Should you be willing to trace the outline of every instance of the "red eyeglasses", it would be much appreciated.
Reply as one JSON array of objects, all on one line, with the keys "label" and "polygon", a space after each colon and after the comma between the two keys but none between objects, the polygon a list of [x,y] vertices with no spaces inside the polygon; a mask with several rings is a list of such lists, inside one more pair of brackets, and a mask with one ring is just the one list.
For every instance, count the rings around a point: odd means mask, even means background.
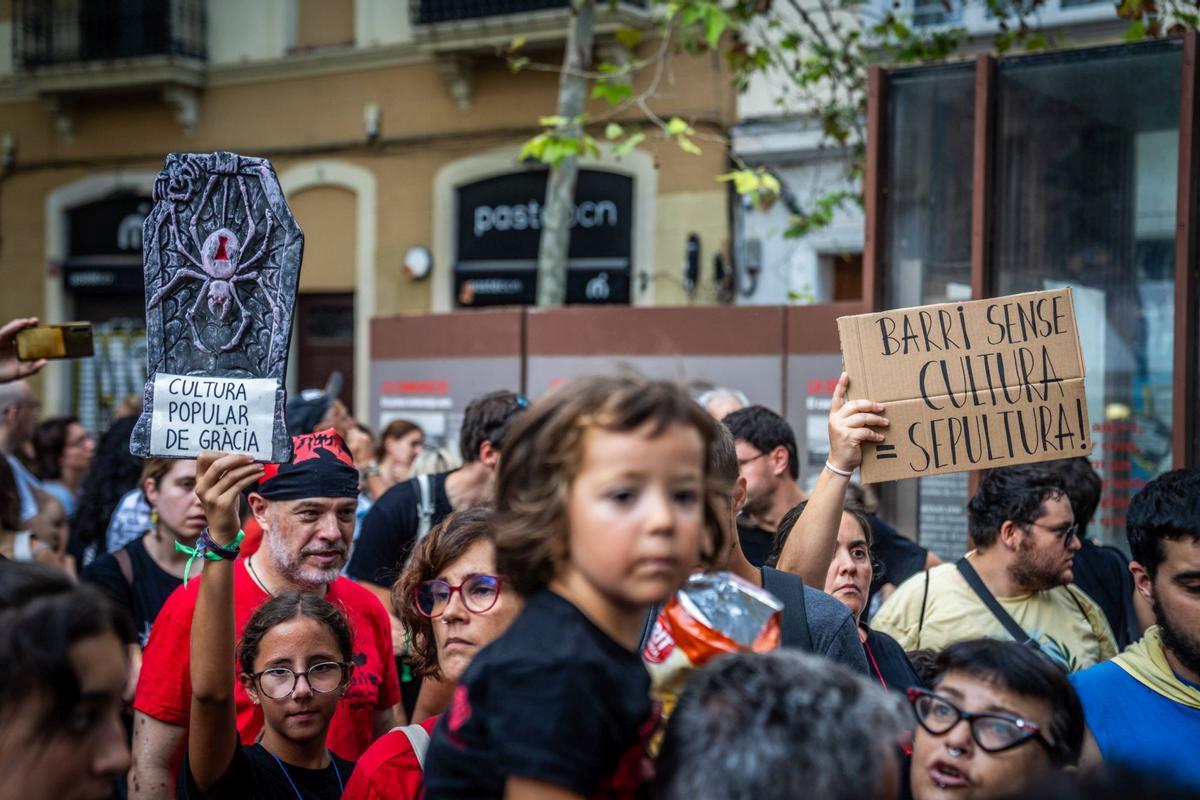
[{"label": "red eyeglasses", "polygon": [[473,613],[484,613],[490,610],[498,600],[504,578],[490,575],[480,574],[468,578],[456,586],[439,579],[426,580],[414,587],[413,592],[417,611],[427,618],[435,618],[443,614],[455,592],[459,592],[465,609]]}]

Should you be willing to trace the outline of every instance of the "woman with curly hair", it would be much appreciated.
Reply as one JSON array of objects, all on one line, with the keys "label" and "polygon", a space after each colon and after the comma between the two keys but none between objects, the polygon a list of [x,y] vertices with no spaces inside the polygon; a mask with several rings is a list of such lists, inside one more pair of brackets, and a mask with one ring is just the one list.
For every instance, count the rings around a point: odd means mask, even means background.
[{"label": "woman with curly hair", "polygon": [[[477,508],[449,515],[417,544],[405,569],[393,587],[393,604],[412,641],[410,661],[420,676],[456,685],[478,651],[505,632],[524,604],[503,576],[497,575],[492,512],[485,508]],[[344,800],[403,800],[420,796],[422,790],[424,753],[439,716],[432,716],[418,724],[398,728],[378,739],[362,756],[343,796]]]}]

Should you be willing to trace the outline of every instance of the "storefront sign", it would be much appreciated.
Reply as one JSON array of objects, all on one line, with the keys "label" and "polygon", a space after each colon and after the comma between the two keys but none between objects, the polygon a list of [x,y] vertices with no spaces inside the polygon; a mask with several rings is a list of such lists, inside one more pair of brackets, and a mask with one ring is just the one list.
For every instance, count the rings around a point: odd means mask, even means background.
[{"label": "storefront sign", "polygon": [[868,398],[885,405],[890,424],[883,443],[865,445],[862,471],[866,483],[1087,455],[1092,451],[1084,384],[1085,373],[1070,288],[977,301],[934,305],[837,319],[844,362],[851,379],[850,398]]},{"label": "storefront sign", "polygon": [[[547,177],[546,171],[526,171],[482,180],[457,189],[457,256],[455,264],[455,296],[460,307],[535,304],[537,260],[542,228]],[[629,176],[594,170],[580,170],[576,191],[576,201],[571,213],[571,238],[568,251],[566,299],[571,304],[629,304],[632,243],[633,180]]]},{"label": "storefront sign", "polygon": [[68,211],[69,229],[69,252],[71,257],[91,256],[130,255],[140,259],[142,247],[142,226],[151,208],[150,197],[134,194],[121,194],[76,207]]}]

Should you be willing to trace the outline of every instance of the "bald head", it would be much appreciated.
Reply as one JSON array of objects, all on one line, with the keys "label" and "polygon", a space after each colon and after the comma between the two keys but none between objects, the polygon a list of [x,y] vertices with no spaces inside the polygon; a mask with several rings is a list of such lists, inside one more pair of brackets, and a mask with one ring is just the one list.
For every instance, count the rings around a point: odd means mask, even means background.
[{"label": "bald head", "polygon": [[23,380],[0,384],[0,450],[7,454],[31,440],[37,422],[39,405],[27,382]]}]

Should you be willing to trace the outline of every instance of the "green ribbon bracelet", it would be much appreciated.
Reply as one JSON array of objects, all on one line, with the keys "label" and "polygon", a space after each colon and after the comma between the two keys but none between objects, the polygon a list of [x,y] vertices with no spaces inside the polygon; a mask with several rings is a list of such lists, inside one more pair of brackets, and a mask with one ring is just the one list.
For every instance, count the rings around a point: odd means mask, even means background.
[{"label": "green ribbon bracelet", "polygon": [[[231,542],[227,545],[221,546],[213,542],[211,548],[206,543],[213,541],[208,537],[206,528],[195,547],[184,545],[177,540],[174,544],[174,548],[178,551],[190,555],[185,565],[184,586],[186,588],[194,560],[198,557],[212,561],[229,560],[236,557],[240,549],[240,544],[244,538],[244,531],[240,530]],[[218,549],[224,553],[222,554],[214,551]]]}]

